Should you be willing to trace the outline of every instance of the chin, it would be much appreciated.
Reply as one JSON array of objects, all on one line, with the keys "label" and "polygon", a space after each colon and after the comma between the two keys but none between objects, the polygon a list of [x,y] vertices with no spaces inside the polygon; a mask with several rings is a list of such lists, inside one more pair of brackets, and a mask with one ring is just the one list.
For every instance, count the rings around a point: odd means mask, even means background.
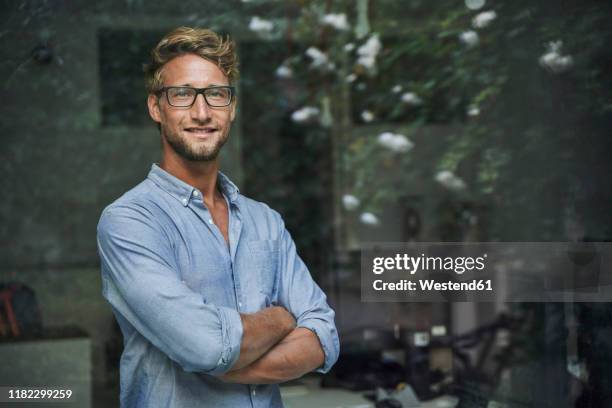
[{"label": "chin", "polygon": [[210,161],[214,161],[218,156],[220,152],[221,146],[216,145],[214,148],[205,150],[199,149],[189,149],[188,155],[192,161],[197,161],[201,162]]}]

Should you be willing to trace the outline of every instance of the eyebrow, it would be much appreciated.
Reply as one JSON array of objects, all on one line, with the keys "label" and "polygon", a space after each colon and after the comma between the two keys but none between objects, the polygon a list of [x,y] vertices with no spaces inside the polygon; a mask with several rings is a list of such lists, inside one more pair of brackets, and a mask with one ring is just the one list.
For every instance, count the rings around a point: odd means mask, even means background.
[{"label": "eyebrow", "polygon": [[[220,84],[212,83],[205,87],[206,88],[210,87],[227,86],[231,86],[228,84]],[[192,85],[193,84],[185,83],[187,84],[175,85],[171,85],[174,86],[187,87],[191,87],[198,88]]]}]

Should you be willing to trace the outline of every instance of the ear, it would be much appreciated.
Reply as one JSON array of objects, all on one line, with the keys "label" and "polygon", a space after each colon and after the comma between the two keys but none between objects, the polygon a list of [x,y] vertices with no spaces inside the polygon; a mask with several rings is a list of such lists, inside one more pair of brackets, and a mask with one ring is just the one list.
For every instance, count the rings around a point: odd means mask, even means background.
[{"label": "ear", "polygon": [[149,114],[153,121],[160,123],[161,121],[161,114],[159,104],[159,99],[156,95],[152,94],[149,94],[147,99],[147,103]]},{"label": "ear", "polygon": [[230,121],[233,122],[235,118],[237,103],[237,99],[234,95],[234,99],[230,107]]}]

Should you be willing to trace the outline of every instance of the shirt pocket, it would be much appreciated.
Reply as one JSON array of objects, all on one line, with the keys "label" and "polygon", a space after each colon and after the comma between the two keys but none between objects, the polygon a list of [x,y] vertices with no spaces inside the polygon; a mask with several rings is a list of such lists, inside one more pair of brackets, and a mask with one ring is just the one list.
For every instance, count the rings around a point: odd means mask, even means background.
[{"label": "shirt pocket", "polygon": [[249,262],[254,268],[253,272],[257,278],[257,282],[260,292],[272,299],[276,289],[277,273],[280,253],[278,240],[260,240],[249,242],[249,250],[251,258]]}]

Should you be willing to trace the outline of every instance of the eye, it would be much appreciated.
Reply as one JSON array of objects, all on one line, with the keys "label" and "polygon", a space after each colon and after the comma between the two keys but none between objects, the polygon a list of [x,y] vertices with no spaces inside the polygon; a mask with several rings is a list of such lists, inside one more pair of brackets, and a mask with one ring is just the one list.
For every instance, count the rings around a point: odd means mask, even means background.
[{"label": "eye", "polygon": [[229,93],[228,89],[224,88],[212,88],[207,91],[207,93],[208,97],[215,98],[223,99],[227,98]]},{"label": "eye", "polygon": [[174,88],[172,91],[172,96],[177,97],[188,97],[192,96],[193,92],[194,91],[188,88]]}]

